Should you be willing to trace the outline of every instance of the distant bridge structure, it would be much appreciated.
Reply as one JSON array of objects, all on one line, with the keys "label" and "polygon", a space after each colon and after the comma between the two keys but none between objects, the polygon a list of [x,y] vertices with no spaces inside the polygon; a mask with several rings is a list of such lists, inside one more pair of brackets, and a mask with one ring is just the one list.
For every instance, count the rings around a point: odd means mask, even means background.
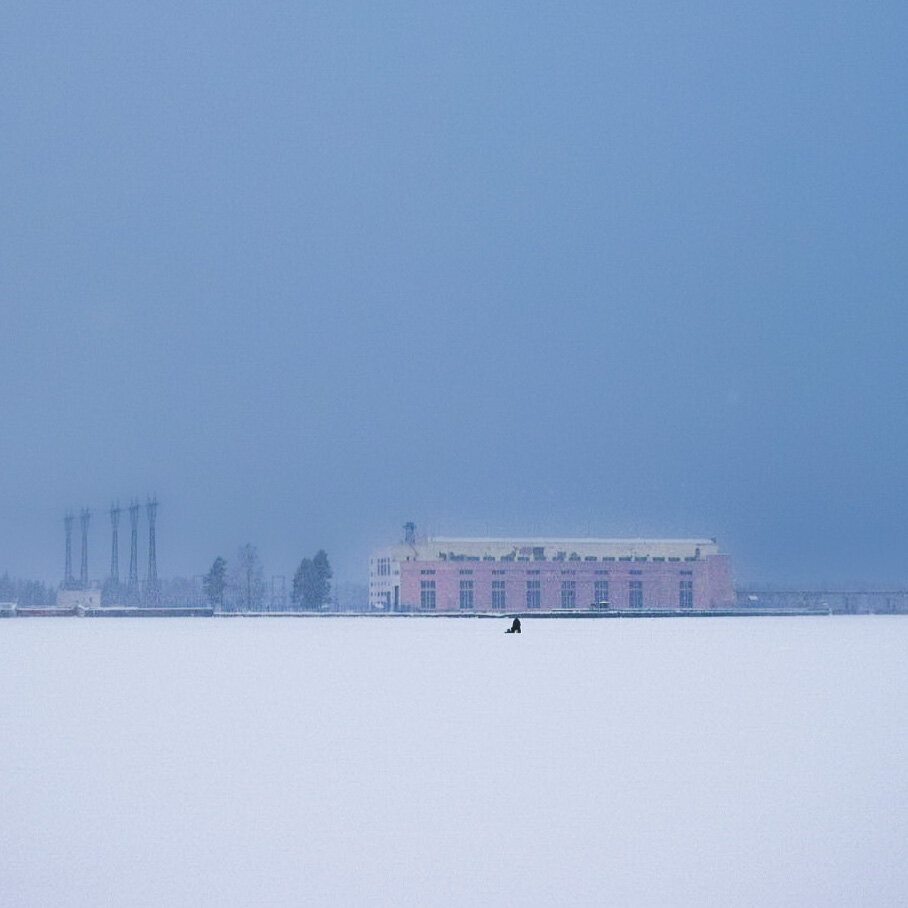
[{"label": "distant bridge structure", "polygon": [[908,614],[908,589],[874,589],[868,590],[833,588],[815,589],[771,589],[752,587],[741,587],[736,590],[737,606],[743,609],[824,609],[834,614]]}]

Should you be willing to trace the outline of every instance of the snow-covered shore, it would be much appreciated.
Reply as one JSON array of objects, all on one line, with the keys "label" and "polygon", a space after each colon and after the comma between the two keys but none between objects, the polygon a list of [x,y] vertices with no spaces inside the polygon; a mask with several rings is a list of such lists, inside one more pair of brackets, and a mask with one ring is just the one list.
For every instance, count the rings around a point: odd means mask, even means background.
[{"label": "snow-covered shore", "polygon": [[897,905],[908,901],[908,874],[902,854],[908,820],[908,730],[901,716],[908,694],[908,618],[868,616],[809,618],[526,622],[522,636],[503,634],[508,622],[329,620],[6,621],[0,625],[0,722],[3,762],[0,785],[0,904],[5,906],[592,905]]}]

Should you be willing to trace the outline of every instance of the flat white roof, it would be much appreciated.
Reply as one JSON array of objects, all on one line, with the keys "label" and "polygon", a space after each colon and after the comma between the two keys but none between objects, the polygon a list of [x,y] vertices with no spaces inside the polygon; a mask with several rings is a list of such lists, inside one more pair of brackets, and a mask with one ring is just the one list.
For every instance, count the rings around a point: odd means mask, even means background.
[{"label": "flat white roof", "polygon": [[438,537],[417,538],[417,544],[449,543],[490,544],[509,544],[539,546],[547,546],[575,544],[592,545],[617,544],[679,544],[716,545],[716,540],[712,538],[693,537],[689,538],[667,538],[663,539],[643,537],[600,538],[592,537],[505,537]]},{"label": "flat white roof", "polygon": [[562,556],[577,555],[581,557],[684,557],[705,556],[718,553],[718,544],[714,539],[702,537],[665,539],[637,538],[598,538],[520,537],[417,537],[413,544],[401,543],[374,552],[372,557],[388,557],[395,561],[410,560],[437,560],[457,555],[487,557],[536,556],[542,548],[541,558],[549,559]]}]

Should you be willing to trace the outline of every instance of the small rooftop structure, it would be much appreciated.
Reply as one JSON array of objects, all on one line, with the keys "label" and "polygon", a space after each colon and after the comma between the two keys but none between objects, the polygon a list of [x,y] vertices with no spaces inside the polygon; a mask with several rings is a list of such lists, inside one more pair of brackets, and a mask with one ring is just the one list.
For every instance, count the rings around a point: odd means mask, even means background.
[{"label": "small rooftop structure", "polygon": [[715,538],[687,538],[665,539],[631,538],[508,537],[412,537],[413,541],[390,546],[384,554],[396,561],[457,560],[463,559],[496,560],[548,560],[620,558],[694,558],[717,554],[720,549]]}]

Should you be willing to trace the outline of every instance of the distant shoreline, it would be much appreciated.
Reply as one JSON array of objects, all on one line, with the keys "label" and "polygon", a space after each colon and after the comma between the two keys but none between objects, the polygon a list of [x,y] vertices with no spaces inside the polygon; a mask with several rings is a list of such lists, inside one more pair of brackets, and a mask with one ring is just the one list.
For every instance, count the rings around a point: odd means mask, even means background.
[{"label": "distant shoreline", "polygon": [[609,619],[750,617],[823,616],[838,614],[827,608],[679,610],[669,609],[521,612],[492,613],[486,612],[442,612],[436,613],[412,612],[266,611],[244,612],[217,612],[209,607],[187,607],[139,608],[117,607],[87,608],[24,607],[0,610],[0,617],[13,618],[64,617],[91,618],[164,618],[172,617],[225,618],[296,618],[319,619],[343,618],[390,619],[487,619],[505,620],[518,616],[522,619],[588,620]]}]

